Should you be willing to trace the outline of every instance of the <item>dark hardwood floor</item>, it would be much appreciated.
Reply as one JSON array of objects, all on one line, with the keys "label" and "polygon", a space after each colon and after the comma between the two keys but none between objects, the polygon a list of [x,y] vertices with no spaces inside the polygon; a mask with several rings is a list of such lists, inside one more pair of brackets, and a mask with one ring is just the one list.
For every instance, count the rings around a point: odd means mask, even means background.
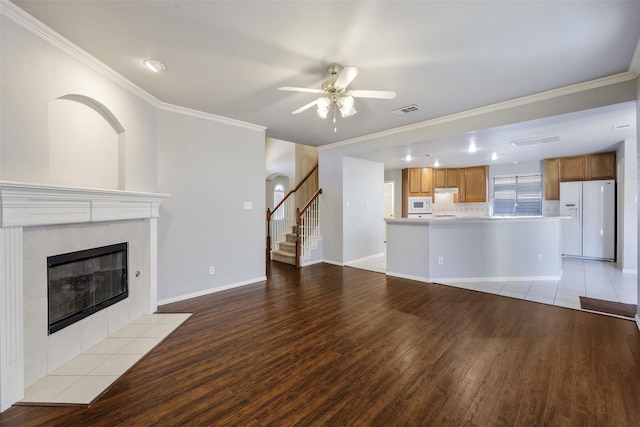
[{"label": "dark hardwood floor", "polygon": [[235,426],[292,425],[346,425],[411,426],[423,425],[534,426],[640,426],[640,331],[632,321],[456,288],[401,279],[347,267],[319,264],[300,269],[273,263],[268,281],[160,307],[162,312],[195,312],[182,326],[120,379],[91,407],[13,407],[1,414],[2,426],[114,426],[231,425]]}]

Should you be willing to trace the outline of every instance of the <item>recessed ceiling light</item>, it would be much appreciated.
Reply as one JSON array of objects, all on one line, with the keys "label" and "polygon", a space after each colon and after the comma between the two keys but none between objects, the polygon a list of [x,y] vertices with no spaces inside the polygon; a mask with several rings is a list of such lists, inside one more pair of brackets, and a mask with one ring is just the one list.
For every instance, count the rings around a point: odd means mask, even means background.
[{"label": "recessed ceiling light", "polygon": [[434,163],[434,167],[437,167],[435,168],[439,167],[439,162],[437,159]]},{"label": "recessed ceiling light", "polygon": [[407,156],[406,154],[405,161],[407,161],[408,162],[412,160],[412,157],[409,153]]},{"label": "recessed ceiling light", "polygon": [[144,65],[149,69],[154,72],[157,72],[162,71],[166,69],[166,67],[162,62],[152,59],[147,59],[143,61]]},{"label": "recessed ceiling light", "polygon": [[492,153],[491,158],[491,160],[497,160],[498,158],[498,157],[497,153],[493,152],[495,153]]}]

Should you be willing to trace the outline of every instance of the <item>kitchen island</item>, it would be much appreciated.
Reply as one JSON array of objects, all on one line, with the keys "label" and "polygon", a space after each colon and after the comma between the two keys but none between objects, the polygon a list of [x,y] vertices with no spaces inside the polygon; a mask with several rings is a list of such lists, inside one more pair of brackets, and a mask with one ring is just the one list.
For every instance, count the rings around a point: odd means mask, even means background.
[{"label": "kitchen island", "polygon": [[387,275],[429,282],[502,281],[533,280],[559,280],[562,272],[561,241],[561,222],[564,217],[435,217],[426,219],[386,219],[387,251]]}]

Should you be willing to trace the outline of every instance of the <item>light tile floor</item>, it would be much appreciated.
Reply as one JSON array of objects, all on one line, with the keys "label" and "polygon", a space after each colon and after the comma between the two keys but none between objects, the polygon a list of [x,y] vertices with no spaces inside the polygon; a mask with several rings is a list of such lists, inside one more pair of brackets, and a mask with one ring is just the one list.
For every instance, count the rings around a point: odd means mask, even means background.
[{"label": "light tile floor", "polygon": [[[563,271],[559,281],[519,281],[497,282],[471,282],[441,283],[446,285],[543,303],[576,309],[580,309],[579,297],[584,296],[599,299],[637,305],[637,292],[638,288],[636,275],[629,273],[623,273],[616,263],[572,258],[563,258]],[[377,257],[354,263],[349,263],[348,266],[373,271],[386,272],[386,257],[382,255]]]},{"label": "light tile floor", "polygon": [[103,393],[114,382],[161,342],[174,330],[190,317],[191,313],[178,313],[174,314],[155,314],[142,316],[26,389],[25,396],[19,403],[24,405],[67,404],[77,404],[88,405]]}]

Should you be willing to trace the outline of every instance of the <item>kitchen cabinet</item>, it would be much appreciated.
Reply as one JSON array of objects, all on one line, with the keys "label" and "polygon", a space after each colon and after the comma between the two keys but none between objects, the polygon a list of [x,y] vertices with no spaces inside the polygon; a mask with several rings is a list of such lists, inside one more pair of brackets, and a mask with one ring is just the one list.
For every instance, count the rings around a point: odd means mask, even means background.
[{"label": "kitchen cabinet", "polygon": [[432,175],[431,168],[409,168],[403,170],[403,187],[405,183],[404,177],[406,172],[406,185],[408,188],[407,197],[413,197],[432,196],[433,194]]},{"label": "kitchen cabinet", "polygon": [[465,177],[464,182],[464,195],[463,197],[465,202],[487,202],[487,190],[488,166],[477,166],[475,167],[466,167],[464,173]]},{"label": "kitchen cabinet", "polygon": [[449,168],[445,169],[446,173],[446,188],[457,188],[459,185],[459,169],[457,168]]},{"label": "kitchen cabinet", "polygon": [[560,196],[560,158],[544,159],[544,196],[545,200],[559,200]]},{"label": "kitchen cabinet", "polygon": [[458,187],[459,191],[458,194],[458,202],[466,202],[466,168],[459,168],[458,171],[458,183],[459,183]]},{"label": "kitchen cabinet", "polygon": [[600,153],[588,155],[586,164],[587,168],[587,180],[604,180],[615,179],[616,157],[616,152],[609,152],[607,153]]},{"label": "kitchen cabinet", "polygon": [[459,168],[435,168],[433,174],[433,188],[457,188],[459,185]]},{"label": "kitchen cabinet", "polygon": [[402,216],[407,218],[408,210],[408,197],[416,197],[433,196],[432,172],[432,168],[407,168],[402,170]]},{"label": "kitchen cabinet", "polygon": [[579,181],[585,181],[586,160],[586,156],[572,156],[570,157],[564,157],[560,158],[560,182]]},{"label": "kitchen cabinet", "polygon": [[615,179],[616,167],[616,152],[607,152],[557,158],[544,159],[544,196],[545,200],[560,200],[560,183],[565,182]]},{"label": "kitchen cabinet", "polygon": [[433,184],[434,188],[446,188],[446,169],[438,168],[434,168],[433,171]]}]

